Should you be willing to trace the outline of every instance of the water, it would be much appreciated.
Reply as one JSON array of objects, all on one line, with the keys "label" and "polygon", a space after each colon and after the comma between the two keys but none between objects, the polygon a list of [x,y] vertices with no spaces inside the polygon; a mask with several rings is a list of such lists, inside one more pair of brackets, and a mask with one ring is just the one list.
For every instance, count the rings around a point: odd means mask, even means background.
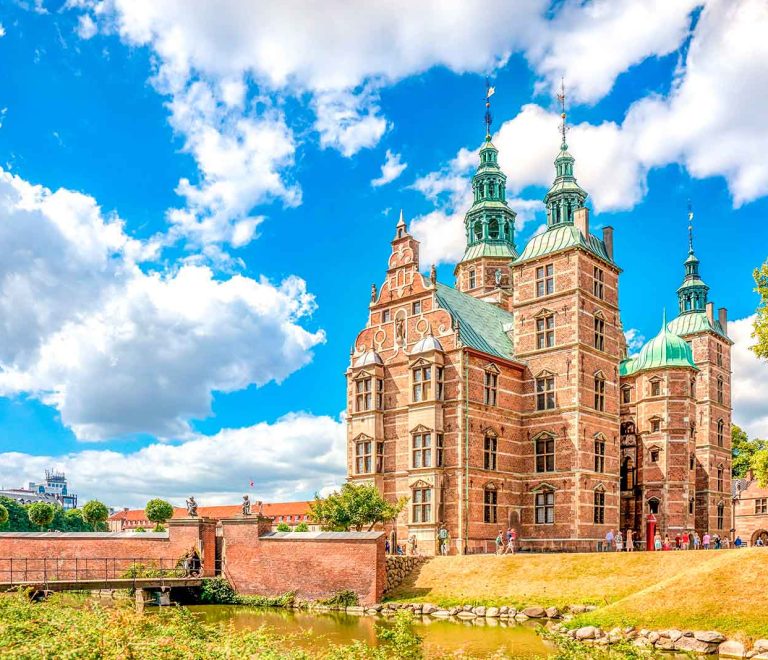
[{"label": "water", "polygon": [[[263,625],[282,635],[297,635],[295,642],[297,646],[313,651],[335,644],[348,644],[356,640],[372,645],[377,645],[375,624],[387,625],[387,619],[380,617],[350,615],[338,612],[312,613],[290,610],[253,608],[241,606],[199,605],[188,608],[207,623],[230,623],[237,629],[256,629]],[[415,619],[414,628],[423,641],[423,648],[427,657],[449,654],[483,658],[491,655],[526,660],[549,657],[553,650],[536,633],[533,625],[511,624],[493,619],[482,619],[461,623],[425,617]]]}]

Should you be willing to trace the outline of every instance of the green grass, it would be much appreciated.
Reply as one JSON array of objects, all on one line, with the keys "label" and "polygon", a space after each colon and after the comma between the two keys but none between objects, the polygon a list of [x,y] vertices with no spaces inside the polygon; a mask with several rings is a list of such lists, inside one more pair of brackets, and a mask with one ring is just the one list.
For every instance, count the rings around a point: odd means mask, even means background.
[{"label": "green grass", "polygon": [[579,624],[593,623],[605,628],[628,624],[648,628],[715,629],[726,634],[752,638],[768,636],[768,549],[755,548],[742,550],[650,553],[605,553],[497,556],[438,557],[430,561],[389,595],[389,599],[404,602],[428,602],[447,607],[460,604],[566,606],[570,604],[595,604],[600,609],[576,619]]}]

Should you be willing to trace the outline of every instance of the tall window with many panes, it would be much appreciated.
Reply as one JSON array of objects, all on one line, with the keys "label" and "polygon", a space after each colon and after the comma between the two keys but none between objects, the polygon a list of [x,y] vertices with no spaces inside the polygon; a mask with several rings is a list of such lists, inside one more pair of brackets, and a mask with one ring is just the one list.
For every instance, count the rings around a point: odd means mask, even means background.
[{"label": "tall window with many panes", "polygon": [[355,456],[356,472],[359,474],[367,474],[372,472],[372,451],[373,441],[370,439],[365,439],[357,442],[355,446]]},{"label": "tall window with many panes", "polygon": [[594,509],[593,520],[595,524],[603,524],[605,519],[605,492],[602,490],[594,490]]},{"label": "tall window with many panes", "polygon": [[431,433],[427,432],[425,433],[417,433],[412,436],[412,466],[414,469],[432,467],[431,454],[432,449],[431,438]]},{"label": "tall window with many panes", "polygon": [[537,297],[540,297],[554,293],[554,278],[553,276],[554,268],[553,264],[548,264],[536,268],[536,293]]},{"label": "tall window with many panes", "polygon": [[485,435],[484,440],[484,468],[487,470],[497,470],[497,448],[498,444],[497,437],[490,433]]},{"label": "tall window with many panes", "polygon": [[412,392],[412,402],[418,402],[429,400],[431,393],[432,368],[428,364],[427,366],[420,366],[412,370],[413,379]]},{"label": "tall window with many panes", "polygon": [[605,323],[604,319],[598,316],[594,316],[594,347],[598,350],[603,351],[605,343]]},{"label": "tall window with many panes", "polygon": [[536,410],[541,410],[555,409],[555,399],[554,376],[545,375],[536,379]]},{"label": "tall window with many panes", "polygon": [[541,316],[536,319],[536,345],[537,349],[552,348],[555,342],[554,323],[554,314],[550,314],[545,316]]},{"label": "tall window with many panes", "polygon": [[536,524],[550,524],[554,523],[554,491],[547,489],[536,493],[535,498],[535,520]]},{"label": "tall window with many panes", "polygon": [[484,523],[496,523],[498,518],[497,514],[498,500],[498,494],[496,490],[492,488],[484,488]]},{"label": "tall window with many panes", "polygon": [[498,375],[495,371],[485,371],[484,380],[484,401],[485,405],[493,406],[497,405]]},{"label": "tall window with many panes", "polygon": [[431,520],[432,488],[415,488],[412,492],[412,521],[415,523],[429,523]]},{"label": "tall window with many panes", "polygon": [[595,265],[593,275],[593,293],[597,298],[604,299],[604,271]]},{"label": "tall window with many panes", "polygon": [[594,442],[594,466],[595,472],[603,473],[605,470],[605,462],[606,444],[603,438],[596,438]]},{"label": "tall window with many panes", "polygon": [[553,436],[549,435],[543,435],[538,438],[535,443],[536,463],[536,472],[551,472],[555,470],[555,440]]},{"label": "tall window with many panes", "polygon": [[598,411],[605,411],[605,380],[603,376],[599,374],[595,376],[594,383],[594,408]]}]

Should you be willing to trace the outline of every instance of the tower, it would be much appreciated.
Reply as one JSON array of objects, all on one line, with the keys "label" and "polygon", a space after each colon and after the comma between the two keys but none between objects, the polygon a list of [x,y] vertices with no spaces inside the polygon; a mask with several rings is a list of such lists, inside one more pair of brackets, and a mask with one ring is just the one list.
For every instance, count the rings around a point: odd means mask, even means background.
[{"label": "tower", "polygon": [[506,176],[498,165],[498,151],[491,141],[490,128],[491,123],[490,98],[495,88],[488,86],[486,100],[486,137],[479,153],[479,164],[472,181],[473,202],[464,219],[467,245],[464,255],[455,268],[456,286],[460,291],[506,308],[511,289],[510,264],[517,256],[514,239],[515,212],[509,208],[506,199]]}]

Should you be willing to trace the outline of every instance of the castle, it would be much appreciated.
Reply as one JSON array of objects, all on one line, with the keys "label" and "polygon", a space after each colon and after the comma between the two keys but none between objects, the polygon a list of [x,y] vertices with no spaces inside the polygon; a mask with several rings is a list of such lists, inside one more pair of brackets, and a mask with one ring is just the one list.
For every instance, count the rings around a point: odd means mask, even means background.
[{"label": "castle", "polygon": [[578,185],[564,133],[555,162],[555,179],[545,197],[547,229],[533,236],[520,252],[514,242],[515,214],[506,201],[505,179],[488,129],[472,184],[474,200],[465,217],[467,249],[455,269],[455,287],[437,281],[434,266],[429,276],[421,274],[418,243],[409,232],[401,212],[383,285],[372,289],[368,322],[355,341],[347,376],[348,477],[353,483],[373,483],[390,501],[405,495],[409,502],[390,530],[392,542],[415,535],[421,553],[435,554],[439,526],[447,526],[452,554],[486,549],[501,528],[514,527],[521,548],[533,550],[595,550],[609,529],[633,530],[643,542],[651,513],[662,536],[693,530],[727,535],[731,529],[731,368],[726,309],[713,310],[690,238],[676,319],[662,321],[660,332],[629,358],[619,310],[619,266],[613,250],[613,228],[604,226],[601,238],[591,234],[586,192]]}]

